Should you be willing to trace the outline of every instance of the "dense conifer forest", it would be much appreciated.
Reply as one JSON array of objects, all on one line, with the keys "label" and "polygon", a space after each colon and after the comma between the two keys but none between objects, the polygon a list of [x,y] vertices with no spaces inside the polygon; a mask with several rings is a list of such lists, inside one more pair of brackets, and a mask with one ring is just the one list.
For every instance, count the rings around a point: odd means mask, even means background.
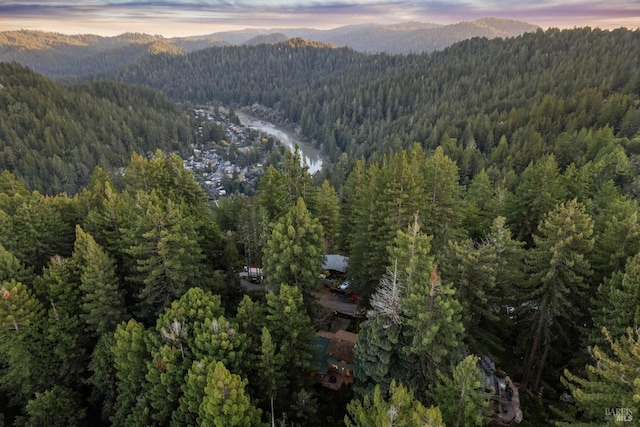
[{"label": "dense conifer forest", "polygon": [[186,150],[193,138],[189,119],[184,110],[156,91],[105,81],[85,85],[63,86],[14,63],[0,63],[0,168],[11,172],[26,184],[29,189],[52,195],[62,192],[74,194],[88,184],[90,175],[97,165],[113,173],[126,166],[132,153],[153,153],[157,148],[169,152]]},{"label": "dense conifer forest", "polygon": [[[478,357],[489,356],[518,386],[524,425],[615,425],[614,410],[638,420],[640,393],[640,217],[640,31],[550,30],[504,40],[471,39],[430,55],[366,55],[298,40],[272,45],[212,48],[181,56],[159,55],[81,84],[63,86],[15,64],[0,64],[0,389],[0,425],[231,426],[355,426],[390,425],[467,426],[487,424],[493,410],[477,367]],[[183,106],[170,101],[192,104],[221,103],[238,107],[259,103],[314,141],[328,156],[327,168],[311,177],[297,153],[288,154],[282,164],[267,166],[253,198],[235,193],[213,205],[174,151],[187,150],[194,127]],[[354,387],[332,392],[316,384],[313,342],[331,314],[316,303],[324,254],[339,253],[349,256],[348,274],[359,297]],[[243,266],[248,252],[263,267],[269,292],[244,290],[234,269]]]},{"label": "dense conifer forest", "polygon": [[[317,142],[335,163],[343,152],[354,158],[373,156],[411,147],[416,141],[431,150],[440,144],[445,135],[456,140],[456,146],[478,161],[491,155],[504,135],[519,173],[540,153],[522,147],[540,145],[536,140],[538,133],[546,146],[554,146],[561,134],[563,139],[584,130],[595,130],[609,125],[616,136],[629,137],[635,135],[640,120],[636,104],[640,90],[639,33],[625,30],[607,31],[586,29],[564,30],[551,29],[504,40],[471,39],[430,55],[364,55],[348,49],[319,48],[301,40],[291,40],[284,44],[204,49],[185,56],[158,55],[109,75],[113,79],[142,84],[161,90],[174,100],[206,103],[212,100],[239,105],[262,104],[282,112],[288,120],[301,126],[303,133]],[[463,172],[473,175],[488,161],[484,160],[475,170]],[[562,159],[565,166],[575,159]]]}]

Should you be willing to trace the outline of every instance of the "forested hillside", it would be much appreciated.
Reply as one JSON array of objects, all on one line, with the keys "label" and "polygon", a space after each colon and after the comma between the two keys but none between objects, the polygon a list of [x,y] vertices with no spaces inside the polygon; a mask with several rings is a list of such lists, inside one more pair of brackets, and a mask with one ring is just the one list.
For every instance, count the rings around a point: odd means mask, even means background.
[{"label": "forested hillside", "polygon": [[0,32],[0,62],[17,62],[49,77],[61,80],[84,74],[106,72],[120,66],[137,62],[147,56],[161,52],[169,54],[179,54],[183,52],[179,46],[171,44],[163,37],[137,33],[126,33],[113,37],[104,37],[90,34],[69,36],[64,34],[22,30]]},{"label": "forested hillside", "polygon": [[335,162],[343,152],[357,158],[388,152],[391,147],[410,147],[415,141],[433,149],[445,134],[456,140],[456,146],[472,157],[490,156],[502,136],[506,136],[509,152],[520,172],[538,153],[524,145],[535,146],[536,134],[542,138],[545,152],[555,145],[559,136],[569,137],[584,128],[593,130],[609,125],[617,136],[634,136],[640,122],[637,105],[640,82],[640,32],[623,30],[607,31],[586,29],[564,30],[550,29],[506,40],[471,39],[430,55],[391,56],[359,54],[349,49],[317,49],[302,43],[240,47],[211,48],[180,57],[157,56],[108,76],[121,81],[144,84],[163,91],[173,99],[204,103],[212,100],[243,105],[259,103],[280,111],[292,122],[300,125],[304,134],[316,141]]},{"label": "forested hillside", "polygon": [[[0,363],[0,408],[14,425],[252,425],[358,426],[397,424],[437,426],[480,426],[505,409],[478,369],[478,357],[489,356],[497,363],[496,377],[513,379],[526,425],[617,425],[612,413],[637,414],[640,378],[640,209],[640,54],[640,31],[575,29],[542,31],[507,40],[473,39],[432,55],[406,56],[366,55],[294,39],[278,45],[213,48],[180,57],[159,55],[110,77],[159,89],[175,100],[246,105],[261,103],[309,135],[328,152],[332,165],[312,178],[297,153],[287,155],[281,165],[266,167],[253,199],[236,194],[212,206],[178,157],[157,151],[152,159],[133,153],[121,174],[96,168],[88,184],[74,195],[32,192],[7,167],[0,177]],[[316,331],[328,329],[331,314],[316,303],[323,284],[318,280],[325,252],[348,255],[350,291],[358,294],[359,314],[351,328],[356,333],[354,387],[329,392],[317,382],[313,345]],[[160,111],[171,111],[173,104],[153,92],[108,82],[61,88],[17,65],[2,65],[8,69],[0,94],[16,93],[4,107],[33,112],[21,121],[7,120],[0,130],[35,127],[56,103],[67,107],[67,99],[98,99],[116,123],[129,123],[116,104],[136,118],[140,100]],[[232,269],[244,266],[248,257],[265,271],[265,292],[243,291]],[[141,138],[153,128],[131,126],[132,138]],[[112,132],[109,144],[122,143],[124,136]]]},{"label": "forested hillside", "polygon": [[[372,65],[375,61],[374,57],[356,53],[350,49],[334,47],[301,39],[292,39],[280,44],[238,47],[234,46],[207,49],[190,54],[180,61],[175,61],[170,56],[158,55],[137,65],[120,69],[117,73],[105,75],[95,79],[112,79],[147,85],[163,92],[175,100],[189,100],[202,104],[215,100],[224,103],[247,105],[258,102],[271,107],[284,95],[301,88],[314,88],[320,92],[328,82],[339,88],[341,76],[353,75],[366,63],[368,72],[383,73],[389,64]],[[402,61],[401,57],[390,57],[393,62]]]},{"label": "forested hillside", "polygon": [[0,169],[8,170],[25,182],[28,188],[52,195],[64,191],[72,194],[88,184],[90,174],[97,165],[111,172],[126,165],[132,153],[152,153],[157,149],[168,151],[186,150],[192,138],[188,116],[164,96],[157,92],[112,82],[102,82],[85,85],[62,86],[17,64],[0,63]]}]

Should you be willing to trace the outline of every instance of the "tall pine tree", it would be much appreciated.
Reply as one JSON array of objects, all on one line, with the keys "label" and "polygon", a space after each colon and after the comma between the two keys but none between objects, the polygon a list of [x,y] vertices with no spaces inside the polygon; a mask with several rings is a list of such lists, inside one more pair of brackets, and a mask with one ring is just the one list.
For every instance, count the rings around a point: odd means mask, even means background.
[{"label": "tall pine tree", "polygon": [[433,392],[434,399],[441,411],[443,419],[447,425],[452,427],[481,426],[486,424],[485,412],[489,404],[489,400],[482,389],[481,384],[484,375],[477,366],[478,357],[470,354],[453,368],[452,377],[438,372],[439,381]]},{"label": "tall pine tree", "polygon": [[[640,330],[628,329],[627,334],[615,339],[603,328],[603,333],[607,342],[606,347],[593,347],[594,364],[587,366],[586,378],[572,374],[569,370],[565,370],[562,382],[568,389],[573,403],[558,407],[555,412],[560,415],[556,425],[561,427],[580,426],[615,426],[629,422],[637,422],[638,413],[636,409],[640,398]],[[616,418],[618,414],[625,418]]]},{"label": "tall pine tree", "polygon": [[183,207],[167,199],[163,198],[153,190],[149,196],[141,192],[136,193],[141,210],[134,227],[129,235],[130,246],[127,253],[136,259],[136,265],[129,278],[134,283],[139,284],[138,296],[141,315],[149,319],[153,318],[174,300],[180,298],[190,287],[201,285],[204,268],[202,251],[199,244],[199,236],[195,229],[193,219],[185,213]]},{"label": "tall pine tree", "polygon": [[264,249],[264,271],[267,281],[277,289],[282,284],[299,287],[305,298],[305,303],[309,304],[312,298],[312,292],[319,287],[318,276],[322,270],[322,264],[324,256],[324,243],[322,227],[318,220],[310,214],[303,199],[299,198],[296,204],[282,217],[275,224]]},{"label": "tall pine tree", "polygon": [[307,383],[314,359],[312,342],[315,338],[315,331],[311,319],[304,308],[302,293],[298,287],[283,285],[278,293],[272,292],[267,294],[267,319],[273,342],[278,347],[278,353],[283,356],[282,366],[286,367],[279,389],[283,396],[289,396],[300,389]]},{"label": "tall pine tree", "polygon": [[404,426],[444,427],[440,410],[436,407],[424,407],[411,391],[394,380],[390,385],[388,395],[380,386],[376,386],[372,394],[364,396],[362,400],[353,399],[348,406],[348,414],[344,420],[346,427],[379,427]]},{"label": "tall pine tree", "polygon": [[227,370],[222,362],[217,362],[214,368],[208,373],[204,390],[205,394],[199,409],[200,420],[203,427],[260,426],[261,411],[253,406],[250,401],[250,396],[245,393],[245,382],[238,375],[232,374]]},{"label": "tall pine tree", "polygon": [[76,239],[73,257],[80,271],[80,288],[82,292],[81,301],[82,312],[81,317],[87,325],[87,329],[97,337],[113,332],[118,324],[125,320],[127,315],[124,297],[120,288],[120,283],[116,275],[115,264],[104,251],[95,241],[92,236],[88,234],[78,225],[76,229]]},{"label": "tall pine tree", "polygon": [[588,283],[585,279],[591,274],[591,268],[586,256],[593,247],[593,220],[585,211],[584,206],[575,200],[560,204],[552,211],[548,213],[539,228],[538,234],[534,235],[535,248],[529,252],[530,284],[522,302],[523,314],[529,325],[531,336],[525,358],[523,370],[522,387],[536,390],[540,383],[551,351],[553,343],[560,342],[563,349],[572,349],[580,342],[576,340],[582,333],[580,325],[589,308],[582,305],[584,301],[588,301]]}]

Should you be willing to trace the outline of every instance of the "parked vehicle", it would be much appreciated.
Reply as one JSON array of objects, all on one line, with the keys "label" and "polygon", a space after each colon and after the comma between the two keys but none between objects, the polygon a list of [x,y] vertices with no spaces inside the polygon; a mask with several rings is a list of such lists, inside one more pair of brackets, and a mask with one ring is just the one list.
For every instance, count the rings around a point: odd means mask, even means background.
[{"label": "parked vehicle", "polygon": [[351,281],[349,280],[344,280],[338,287],[338,289],[342,291],[346,291],[349,287],[351,285]]},{"label": "parked vehicle", "polygon": [[240,277],[250,281],[254,283],[261,283],[263,279],[263,275],[262,270],[261,268],[251,267],[250,268],[245,266],[243,271],[240,273]]}]

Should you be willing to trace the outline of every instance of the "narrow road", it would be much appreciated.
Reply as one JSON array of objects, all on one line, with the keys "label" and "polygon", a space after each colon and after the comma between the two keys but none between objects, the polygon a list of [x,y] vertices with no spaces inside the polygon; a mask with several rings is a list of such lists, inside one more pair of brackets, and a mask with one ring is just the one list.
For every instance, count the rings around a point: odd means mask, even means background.
[{"label": "narrow road", "polygon": [[[334,311],[350,315],[356,315],[357,308],[357,304],[348,301],[347,297],[343,294],[331,293],[325,288],[317,293],[318,303],[323,306],[333,311]],[[257,284],[241,279],[240,281],[243,288],[249,291],[257,291],[255,290],[269,291],[264,284]]]},{"label": "narrow road", "polygon": [[264,284],[254,283],[241,278],[240,281],[242,288],[243,288],[249,291],[255,291],[257,290],[268,291],[265,286]]},{"label": "narrow road", "polygon": [[317,293],[318,299],[319,304],[331,310],[350,315],[357,315],[357,304],[348,301],[347,297],[343,294],[331,293],[325,287],[321,292]]}]

